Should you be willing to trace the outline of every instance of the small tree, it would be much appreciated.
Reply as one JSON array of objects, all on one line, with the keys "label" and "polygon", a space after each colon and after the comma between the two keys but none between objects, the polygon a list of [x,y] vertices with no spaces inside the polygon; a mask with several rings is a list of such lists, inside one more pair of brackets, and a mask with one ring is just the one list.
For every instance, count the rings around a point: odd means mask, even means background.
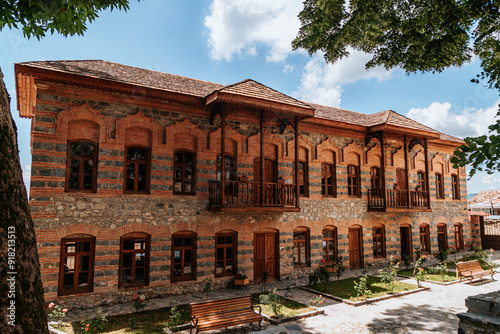
[{"label": "small tree", "polygon": [[342,256],[338,256],[336,260],[333,264],[333,270],[337,280],[338,281],[340,277],[346,269],[343,263],[343,259]]}]

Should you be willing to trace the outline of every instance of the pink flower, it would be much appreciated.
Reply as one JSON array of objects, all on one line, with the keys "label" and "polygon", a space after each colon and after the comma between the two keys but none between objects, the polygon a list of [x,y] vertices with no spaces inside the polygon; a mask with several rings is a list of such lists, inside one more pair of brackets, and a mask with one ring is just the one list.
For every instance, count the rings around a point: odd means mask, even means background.
[{"label": "pink flower", "polygon": [[50,308],[54,307],[55,304],[52,302],[51,302],[48,307]]},{"label": "pink flower", "polygon": [[319,298],[322,298],[322,295],[319,295]]},{"label": "pink flower", "polygon": [[325,263],[325,259],[321,259],[321,263]]},{"label": "pink flower", "polygon": [[64,313],[66,313],[68,310],[66,308],[61,311]]},{"label": "pink flower", "polygon": [[490,252],[492,252],[493,254],[494,250],[493,248],[492,248],[490,248]]},{"label": "pink flower", "polygon": [[314,304],[317,302],[314,300],[311,302]]}]

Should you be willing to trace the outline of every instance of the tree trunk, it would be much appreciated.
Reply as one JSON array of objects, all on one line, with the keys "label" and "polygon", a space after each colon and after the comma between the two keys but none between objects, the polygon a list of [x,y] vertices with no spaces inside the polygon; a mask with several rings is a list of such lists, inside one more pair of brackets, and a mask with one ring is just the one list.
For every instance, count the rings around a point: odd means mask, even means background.
[{"label": "tree trunk", "polygon": [[14,122],[10,113],[10,100],[3,79],[3,75],[0,68],[0,269],[0,328],[2,333],[48,333],[47,322],[37,249],[33,222],[31,218],[27,195],[22,176],[22,172],[18,155],[17,132]]}]

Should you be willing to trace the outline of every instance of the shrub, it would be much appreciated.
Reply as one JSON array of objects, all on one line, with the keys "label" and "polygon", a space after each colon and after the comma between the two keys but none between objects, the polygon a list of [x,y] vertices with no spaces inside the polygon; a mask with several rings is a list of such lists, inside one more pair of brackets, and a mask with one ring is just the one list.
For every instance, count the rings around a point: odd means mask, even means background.
[{"label": "shrub", "polygon": [[420,289],[421,287],[421,286],[420,282],[425,279],[426,274],[425,270],[421,267],[421,264],[426,261],[426,256],[424,255],[419,257],[418,257],[414,267],[413,275],[417,281],[417,284]]},{"label": "shrub", "polygon": [[336,261],[333,263],[334,273],[338,281],[343,272],[346,270],[345,266],[343,264],[343,260],[342,256],[338,256]]},{"label": "shrub", "polygon": [[365,300],[366,298],[370,298],[372,296],[372,292],[368,287],[367,281],[368,277],[366,274],[362,275],[359,279],[359,281],[354,281],[354,289],[357,293],[357,297],[360,299]]},{"label": "shrub", "polygon": [[324,297],[323,299],[322,295],[318,295],[320,296],[316,296],[309,300],[309,304],[312,306],[316,306],[324,303]]},{"label": "shrub", "polygon": [[447,249],[440,249],[438,253],[434,256],[439,260],[440,263],[445,263],[447,261],[449,254],[449,250]]},{"label": "shrub", "polygon": [[98,309],[96,318],[90,319],[88,315],[84,321],[83,319],[80,323],[80,331],[87,334],[92,334],[101,333],[104,328],[104,324],[109,321],[106,319],[106,315],[102,315],[102,313],[101,309]]},{"label": "shrub", "polygon": [[421,261],[420,264],[421,266],[426,260],[426,256],[424,255],[422,255],[422,250],[421,246],[418,246],[415,250],[416,257],[416,261],[420,260]]},{"label": "shrub", "polygon": [[275,288],[267,294],[261,294],[259,297],[260,302],[263,304],[270,305],[272,310],[275,315],[275,317],[281,317],[281,313],[282,303],[281,296],[279,296],[277,292],[277,288]]},{"label": "shrub", "polygon": [[389,293],[393,292],[395,288],[395,278],[397,277],[397,273],[399,269],[399,261],[394,261],[392,256],[391,255],[390,260],[389,266],[388,268],[379,270],[381,280],[385,285]]},{"label": "shrub", "polygon": [[319,284],[320,279],[320,275],[318,270],[317,269],[313,269],[313,270],[309,275],[309,284],[310,286]]},{"label": "shrub", "polygon": [[147,304],[147,302],[143,299],[142,299],[136,295],[134,295],[134,299],[133,304],[135,308],[137,313],[141,311],[143,311]]},{"label": "shrub", "polygon": [[170,310],[170,316],[168,321],[166,325],[167,325],[167,327],[173,331],[178,331],[178,325],[182,324],[181,323],[181,313],[178,311],[176,306],[172,306]]},{"label": "shrub", "polygon": [[407,254],[403,254],[402,259],[406,270],[408,270],[410,268],[412,260],[412,256]]},{"label": "shrub", "polygon": [[67,309],[62,307],[62,306],[54,304],[55,303],[50,303],[48,307],[49,311],[48,315],[50,319],[50,321],[55,321],[57,322],[57,326],[61,326],[63,318],[66,316]]}]

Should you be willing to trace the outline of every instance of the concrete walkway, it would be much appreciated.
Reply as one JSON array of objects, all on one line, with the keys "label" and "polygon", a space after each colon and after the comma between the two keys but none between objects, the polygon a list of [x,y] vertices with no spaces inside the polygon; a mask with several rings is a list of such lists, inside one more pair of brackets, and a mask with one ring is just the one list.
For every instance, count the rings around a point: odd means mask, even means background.
[{"label": "concrete walkway", "polygon": [[[426,291],[402,297],[391,299],[368,305],[356,307],[330,300],[326,300],[320,307],[325,310],[325,315],[317,316],[276,326],[263,322],[263,328],[258,332],[255,326],[244,325],[224,330],[209,331],[205,333],[218,333],[231,334],[236,333],[283,334],[318,333],[457,333],[458,325],[457,313],[466,312],[465,299],[469,296],[500,290],[500,274],[496,273],[494,282],[488,278],[473,284],[463,283],[445,286],[424,282],[423,286],[430,287],[431,291]],[[266,284],[266,290],[276,287],[284,292],[287,286],[292,287],[292,299],[305,303],[315,295],[309,292],[293,288],[295,283],[299,286],[307,284],[308,279],[300,279],[295,281],[283,281]],[[149,300],[147,309],[154,309],[172,306],[201,300],[201,293]],[[230,289],[218,290],[210,293],[209,299],[220,299],[260,292],[262,288],[259,284],[243,289]],[[134,309],[131,303],[103,307],[103,313],[110,315],[133,313]],[[67,313],[66,321],[77,321],[85,318],[86,314],[92,314],[96,310],[75,310]],[[360,272],[352,271],[342,277],[359,276]],[[500,252],[496,252],[493,257],[500,263]],[[377,270],[372,270],[368,272],[375,275]],[[180,332],[181,334],[189,333],[189,330]],[[407,280],[410,284],[413,280]]]}]

